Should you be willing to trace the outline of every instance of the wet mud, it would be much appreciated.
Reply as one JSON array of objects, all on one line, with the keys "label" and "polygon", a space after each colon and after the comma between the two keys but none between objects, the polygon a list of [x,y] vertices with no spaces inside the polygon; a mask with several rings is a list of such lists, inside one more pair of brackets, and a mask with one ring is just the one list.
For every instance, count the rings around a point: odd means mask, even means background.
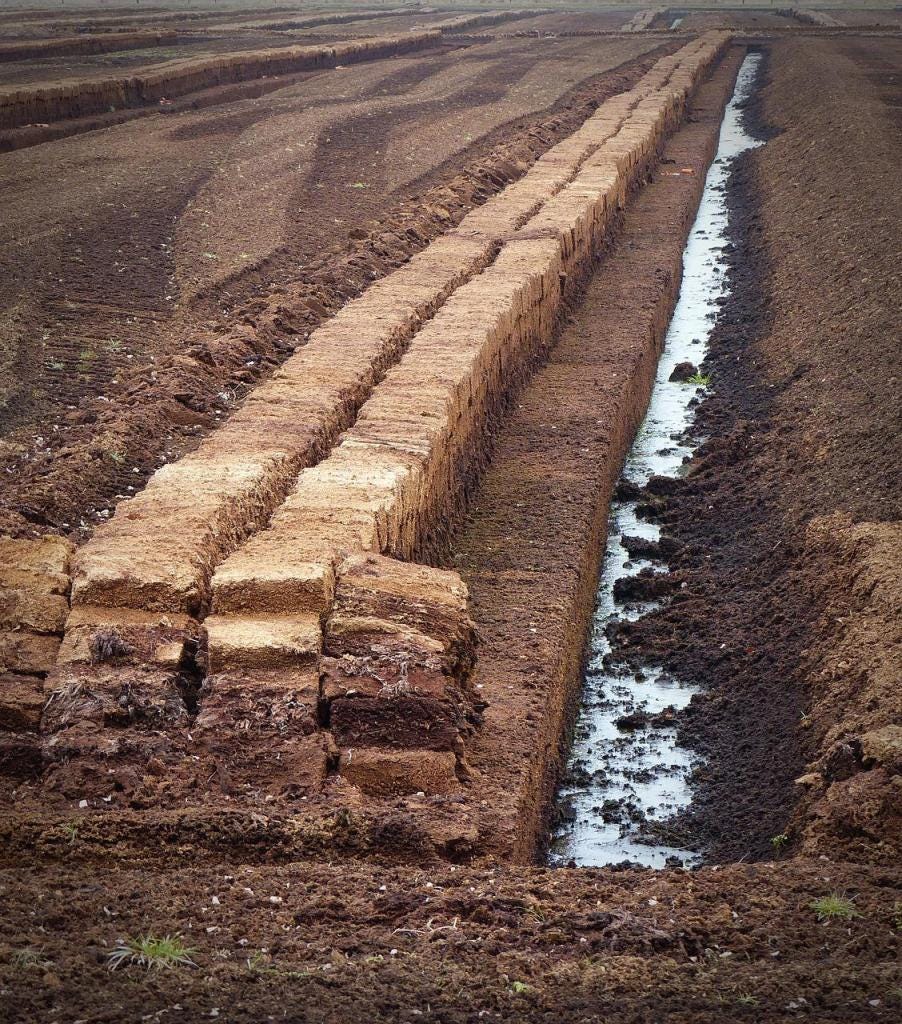
[{"label": "wet mud", "polygon": [[[725,185],[735,158],[757,143],[743,128],[741,111],[753,94],[761,55],[746,56],[721,127],[719,142],[684,255],[681,292],[665,340],[646,416],[627,457],[626,465],[611,506],[607,544],[589,643],[581,706],[566,777],[558,795],[558,825],[552,845],[551,863],[605,865],[627,861],[653,867],[693,865],[701,853],[655,840],[656,833],[667,831],[666,822],[691,802],[691,777],[702,768],[699,758],[677,743],[678,712],[686,708],[696,690],[653,662],[638,669],[616,659],[611,642],[623,625],[651,612],[680,587],[680,580],[667,574],[660,527],[640,514],[659,496],[675,490],[697,443],[686,434],[709,379],[698,371],[720,308],[730,297],[725,273],[728,224]],[[681,169],[669,164],[662,173],[679,176]],[[664,536],[664,549],[676,542]]]}]

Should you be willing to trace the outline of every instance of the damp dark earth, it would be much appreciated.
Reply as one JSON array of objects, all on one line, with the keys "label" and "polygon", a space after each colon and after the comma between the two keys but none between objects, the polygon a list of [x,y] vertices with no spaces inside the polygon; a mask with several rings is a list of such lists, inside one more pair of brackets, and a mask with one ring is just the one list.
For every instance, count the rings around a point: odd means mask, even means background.
[{"label": "damp dark earth", "polygon": [[638,8],[595,2],[396,4],[67,0],[56,8],[12,0],[0,10],[0,810],[0,1018],[14,1022],[246,1021],[635,1022],[897,1021],[902,1013],[902,665],[900,319],[902,16],[891,6]]},{"label": "damp dark earth", "polygon": [[[646,414],[631,447],[610,510],[606,548],[587,652],[583,696],[566,775],[558,795],[558,815],[562,820],[552,844],[552,864],[609,865],[631,862],[651,867],[691,866],[699,862],[702,851],[682,849],[655,841],[656,828],[691,803],[691,779],[698,761],[677,743],[676,712],[687,706],[695,690],[654,663],[634,672],[613,654],[609,637],[620,622],[640,617],[671,589],[665,577],[667,555],[674,543],[655,522],[642,517],[640,508],[671,489],[670,481],[684,474],[697,444],[686,435],[694,408],[713,381],[698,369],[707,353],[707,342],[729,290],[724,254],[729,243],[726,186],[734,159],[757,143],[743,126],[742,109],[751,100],[763,57],[756,53],[745,57],[724,115],[717,147],[683,257],[681,290],[668,328]],[[678,175],[685,171],[665,168],[663,174]]]}]

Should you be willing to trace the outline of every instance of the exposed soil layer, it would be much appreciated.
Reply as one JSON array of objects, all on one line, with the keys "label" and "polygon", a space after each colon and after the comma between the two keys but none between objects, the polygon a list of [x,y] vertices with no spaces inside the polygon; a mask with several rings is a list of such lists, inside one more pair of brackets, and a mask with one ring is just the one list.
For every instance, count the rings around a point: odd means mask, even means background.
[{"label": "exposed soil layer", "polygon": [[[475,46],[448,56],[399,59],[320,74],[265,98],[198,113],[147,118],[96,136],[75,138],[7,155],[9,231],[3,296],[8,311],[3,331],[6,451],[17,470],[2,481],[3,527],[18,533],[49,527],[68,532],[140,485],[155,467],[185,450],[259,379],[303,341],[305,334],[371,280],[385,273],[523,171],[542,151],[569,133],[606,97],[627,88],[648,68],[653,57],[607,72],[650,47],[639,38],[625,42],[516,40]],[[53,163],[58,201],[47,198],[48,153]],[[84,175],[100,161],[106,170],[86,188]]]},{"label": "exposed soil layer", "polygon": [[[874,1022],[898,1020],[898,873],[800,859],[789,864],[736,866],[693,873],[531,869],[479,871],[437,865],[409,868],[299,863],[275,869],[224,865],[178,868],[154,876],[126,867],[104,873],[74,867],[0,872],[4,911],[0,932],[0,1009],[11,1024],[52,1018],[116,1023],[162,1019],[247,1021],[284,1020],[322,1024],[429,1020],[460,1024],[480,1019],[528,1022],[671,1022],[709,1024],[803,1020]],[[117,942],[148,933],[180,934],[198,966],[149,971],[134,966],[109,972],[106,959]],[[820,925],[809,903],[838,889],[854,898],[858,917]],[[77,857],[79,835],[61,837]],[[34,951],[21,967],[15,958],[24,948]]]},{"label": "exposed soil layer", "polygon": [[897,42],[858,44],[812,41],[774,45],[770,57],[770,80],[749,113],[758,130],[775,138],[741,160],[730,189],[735,245],[730,257],[734,293],[721,312],[704,369],[714,377],[713,394],[700,406],[695,433],[708,438],[693,459],[683,485],[649,503],[666,532],[685,546],[670,560],[683,588],[665,609],[621,630],[618,639],[638,662],[648,659],[708,690],[685,713],[684,737],[709,760],[699,775],[695,806],[674,831],[707,845],[711,857],[722,861],[784,853],[791,841],[807,851],[897,860],[902,829],[899,770],[900,691],[889,680],[898,669],[900,592],[898,440],[900,436],[899,271],[894,252],[902,223],[902,204],[893,179],[900,153],[891,126],[902,50]]}]

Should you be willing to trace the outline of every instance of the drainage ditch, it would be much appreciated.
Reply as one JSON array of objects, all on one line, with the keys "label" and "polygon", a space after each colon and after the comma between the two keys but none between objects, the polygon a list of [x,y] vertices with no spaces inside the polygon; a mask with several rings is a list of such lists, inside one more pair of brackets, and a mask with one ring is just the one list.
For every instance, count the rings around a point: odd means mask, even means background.
[{"label": "drainage ditch", "polygon": [[[647,414],[629,453],[610,513],[607,543],[588,642],[582,694],[571,751],[557,797],[556,820],[548,860],[553,865],[602,866],[627,862],[653,868],[696,865],[702,860],[699,851],[670,846],[659,838],[663,824],[692,802],[692,777],[701,761],[677,742],[676,716],[698,690],[653,665],[638,672],[614,659],[609,637],[620,621],[637,619],[660,606],[661,598],[673,585],[666,578],[667,539],[658,526],[641,518],[647,485],[665,492],[668,479],[681,475],[698,442],[686,439],[695,408],[709,382],[698,370],[728,287],[723,256],[727,241],[726,183],[734,158],[758,144],[743,128],[742,107],[753,91],[762,56],[753,52],[745,58],[721,126],[716,156],[707,174],[703,195],[683,256],[683,277],[680,294],[665,341]],[[665,168],[663,173],[680,174],[680,168]]]}]

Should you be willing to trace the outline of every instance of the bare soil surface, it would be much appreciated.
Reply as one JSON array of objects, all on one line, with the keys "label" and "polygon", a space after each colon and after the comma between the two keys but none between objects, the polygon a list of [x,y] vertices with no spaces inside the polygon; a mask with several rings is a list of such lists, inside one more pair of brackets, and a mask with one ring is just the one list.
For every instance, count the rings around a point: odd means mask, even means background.
[{"label": "bare soil surface", "polygon": [[[155,876],[125,866],[100,873],[77,867],[0,872],[4,911],[0,929],[0,1006],[10,1023],[51,1019],[114,1022],[153,1020],[287,1021],[344,1024],[349,1021],[438,1021],[456,1024],[484,1019],[525,1022],[646,1022],[662,1020],[691,1024],[811,1021],[878,1022],[898,1019],[898,940],[892,907],[898,896],[898,873],[813,860],[774,865],[742,865],[693,873],[531,869],[476,871],[444,865],[405,868],[299,863],[279,868],[187,865]],[[106,959],[117,942],[149,932],[181,935],[197,966],[149,972],[135,966],[109,972]],[[838,888],[854,897],[859,917],[819,925],[809,902]],[[27,947],[35,952],[29,966],[16,967],[13,953]]]},{"label": "bare soil surface", "polygon": [[[600,100],[630,85],[646,68],[647,40],[503,40],[446,54],[380,61],[313,75],[263,98],[169,116],[163,114],[3,156],[4,220],[2,366],[4,453],[17,469],[0,484],[5,528],[20,532],[35,527],[72,531],[144,481],[151,470],[173,457],[244,395],[249,384],[294,348],[320,319],[516,175],[538,154],[581,122]],[[275,306],[282,312],[268,332],[256,329],[262,315]],[[301,294],[292,303],[283,290],[298,282]],[[267,305],[247,302],[282,289]],[[198,354],[186,367],[185,352]]]}]

